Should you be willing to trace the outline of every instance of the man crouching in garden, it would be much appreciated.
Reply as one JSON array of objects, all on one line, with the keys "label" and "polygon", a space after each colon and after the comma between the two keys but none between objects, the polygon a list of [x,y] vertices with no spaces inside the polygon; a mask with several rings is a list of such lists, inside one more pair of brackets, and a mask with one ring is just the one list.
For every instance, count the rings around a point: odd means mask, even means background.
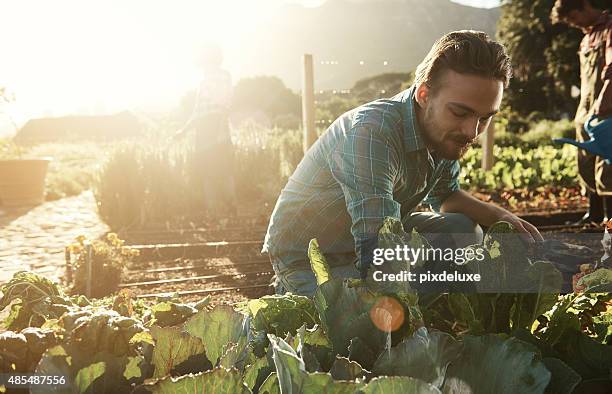
[{"label": "man crouching in garden", "polygon": [[[366,277],[376,247],[378,232],[386,216],[402,220],[405,231],[415,229],[422,233],[445,235],[454,239],[456,248],[482,241],[481,224],[487,226],[499,220],[510,222],[532,241],[542,239],[535,227],[502,208],[478,200],[459,188],[459,160],[477,137],[485,131],[498,109],[512,73],[510,61],[502,45],[489,39],[484,32],[460,31],[447,34],[437,41],[416,71],[414,84],[408,89],[389,99],[376,100],[356,108],[339,117],[307,152],[281,193],[271,217],[262,252],[268,252],[276,275],[276,291],[280,294],[287,292],[311,296],[316,288],[316,279],[310,268],[307,252],[310,239],[316,238],[330,266],[333,276],[351,278]],[[429,205],[434,212],[412,212],[422,202]]]}]

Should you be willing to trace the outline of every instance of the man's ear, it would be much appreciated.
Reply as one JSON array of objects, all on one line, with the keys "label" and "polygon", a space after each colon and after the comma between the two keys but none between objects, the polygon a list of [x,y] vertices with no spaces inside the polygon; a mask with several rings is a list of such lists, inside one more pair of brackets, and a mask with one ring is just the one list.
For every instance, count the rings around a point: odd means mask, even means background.
[{"label": "man's ear", "polygon": [[417,87],[415,95],[415,99],[421,108],[425,108],[427,105],[429,100],[430,94],[430,87],[425,84],[427,83],[420,83]]}]

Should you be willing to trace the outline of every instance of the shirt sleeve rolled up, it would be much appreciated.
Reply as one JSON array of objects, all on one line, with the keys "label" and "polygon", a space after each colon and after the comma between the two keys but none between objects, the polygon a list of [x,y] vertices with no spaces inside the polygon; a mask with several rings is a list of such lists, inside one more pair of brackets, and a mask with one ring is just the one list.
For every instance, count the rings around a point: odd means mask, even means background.
[{"label": "shirt sleeve rolled up", "polygon": [[394,180],[399,170],[399,157],[397,151],[384,137],[381,133],[367,126],[358,126],[351,129],[332,151],[329,160],[332,176],[340,185],[344,194],[347,209],[352,221],[351,232],[355,241],[355,251],[359,260],[361,275],[365,276],[373,258],[373,250],[377,245],[378,232],[383,223],[384,217],[392,217],[400,219],[400,204],[393,199]]}]

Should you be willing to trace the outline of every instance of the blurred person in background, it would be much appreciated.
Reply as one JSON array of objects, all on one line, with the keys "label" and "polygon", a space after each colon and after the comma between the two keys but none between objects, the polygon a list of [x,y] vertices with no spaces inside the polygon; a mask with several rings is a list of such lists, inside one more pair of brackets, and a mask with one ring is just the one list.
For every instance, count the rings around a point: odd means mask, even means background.
[{"label": "blurred person in background", "polygon": [[213,44],[207,44],[202,47],[198,61],[203,73],[195,98],[195,102],[192,114],[184,126],[175,134],[175,138],[181,138],[192,129],[195,129],[195,143],[194,148],[195,164],[202,175],[201,179],[206,207],[207,215],[216,217],[235,216],[237,209],[234,176],[234,152],[231,139],[229,123],[229,114],[232,92],[232,85],[230,73],[222,68],[223,56],[221,48]]},{"label": "blurred person in background", "polygon": [[[607,11],[596,8],[587,0],[556,0],[551,12],[551,19],[553,23],[564,23],[572,27],[582,30],[585,34],[581,42],[579,51],[581,82],[581,92],[580,101],[575,118],[576,130],[576,140],[585,141],[591,139],[584,129],[585,122],[594,114],[601,119],[612,116],[612,18]],[[600,223],[606,219],[606,209],[608,218],[612,213],[612,165],[606,165],[602,158],[579,148],[578,153],[578,168],[582,186],[589,199],[589,210],[577,224],[584,224],[593,222]]]}]

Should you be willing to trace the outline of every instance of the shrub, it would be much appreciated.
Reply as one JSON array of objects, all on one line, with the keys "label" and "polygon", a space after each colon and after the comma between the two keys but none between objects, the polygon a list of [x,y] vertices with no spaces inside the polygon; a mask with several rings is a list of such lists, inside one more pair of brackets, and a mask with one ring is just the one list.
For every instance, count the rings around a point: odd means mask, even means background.
[{"label": "shrub", "polygon": [[568,145],[556,147],[549,145],[544,145],[532,149],[520,147],[504,147],[494,146],[495,163],[490,171],[481,170],[482,148],[473,148],[468,151],[461,161],[461,174],[460,179],[463,186],[468,189],[489,191],[525,187],[531,188],[549,185],[555,185],[561,187],[572,186],[576,185],[577,167],[574,162],[576,148]]},{"label": "shrub", "polygon": [[77,294],[86,294],[88,275],[87,269],[88,253],[88,245],[91,244],[91,275],[92,279],[90,297],[103,297],[117,291],[118,286],[121,282],[123,273],[127,265],[134,257],[138,255],[138,250],[125,246],[123,240],[119,239],[115,233],[108,233],[105,239],[100,240],[96,240],[90,243],[85,236],[81,236],[77,237],[77,242],[69,246],[70,252],[75,255],[73,266],[75,275],[72,291]]},{"label": "shrub", "polygon": [[552,143],[552,138],[561,138],[563,137],[574,138],[575,134],[575,129],[574,122],[568,119],[556,121],[544,119],[534,123],[530,124],[529,130],[525,133],[521,135],[521,140],[533,146],[549,144]]}]

